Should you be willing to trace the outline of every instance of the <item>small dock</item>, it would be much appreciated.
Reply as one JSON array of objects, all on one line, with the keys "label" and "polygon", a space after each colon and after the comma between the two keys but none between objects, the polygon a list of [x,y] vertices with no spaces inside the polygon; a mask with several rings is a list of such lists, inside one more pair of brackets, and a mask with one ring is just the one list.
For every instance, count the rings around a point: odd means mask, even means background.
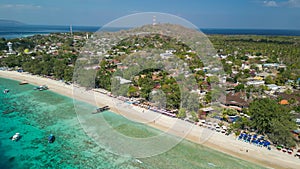
[{"label": "small dock", "polygon": [[110,109],[109,106],[105,106],[103,107],[97,108],[95,113],[94,111],[92,114],[96,114],[106,111]]}]

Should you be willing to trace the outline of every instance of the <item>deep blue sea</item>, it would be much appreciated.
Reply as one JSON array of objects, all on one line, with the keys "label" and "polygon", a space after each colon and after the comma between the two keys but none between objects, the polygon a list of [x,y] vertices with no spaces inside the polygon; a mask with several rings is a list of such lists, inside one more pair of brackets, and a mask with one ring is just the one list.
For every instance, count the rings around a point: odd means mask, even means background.
[{"label": "deep blue sea", "polygon": [[[104,147],[95,143],[94,140],[88,137],[82,128],[77,118],[74,108],[74,100],[50,91],[41,91],[33,90],[34,85],[20,85],[17,81],[0,78],[0,120],[1,124],[0,131],[0,169],[40,169],[44,168],[55,169],[91,169],[95,168],[102,169],[125,169],[129,168],[154,169],[192,169],[207,168],[230,169],[237,168],[258,169],[263,167],[241,160],[188,141],[183,141],[172,149],[168,151],[158,155],[146,158],[138,159],[142,162],[137,162],[135,158],[121,156],[111,153]],[[130,121],[122,116],[110,112],[106,112],[102,114],[114,128],[126,135],[137,136],[150,136],[159,131],[146,125]],[[16,142],[8,139],[17,132],[21,133],[22,138]],[[85,111],[88,115],[95,107],[82,102]],[[47,136],[52,133],[57,137],[53,144],[48,143]],[[9,93],[3,93],[3,89],[10,89]]]},{"label": "deep blue sea", "polygon": [[[7,39],[17,38],[31,36],[37,34],[48,34],[54,32],[70,32],[70,26],[61,26],[39,25],[21,25],[19,26],[1,26],[0,29],[0,37],[3,37]],[[234,35],[257,35],[278,36],[300,36],[300,30],[287,30],[265,29],[216,29],[202,28],[204,29],[200,29],[203,33],[207,34],[211,34]],[[72,26],[73,33],[74,32],[95,32],[100,29],[100,27],[94,26]],[[106,28],[110,31],[115,31],[123,29],[127,29],[125,28]]]}]

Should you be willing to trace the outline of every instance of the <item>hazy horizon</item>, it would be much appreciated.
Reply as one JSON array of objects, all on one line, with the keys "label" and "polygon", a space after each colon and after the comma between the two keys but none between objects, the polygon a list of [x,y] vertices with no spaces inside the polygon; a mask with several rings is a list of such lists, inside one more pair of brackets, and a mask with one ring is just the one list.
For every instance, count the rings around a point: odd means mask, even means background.
[{"label": "hazy horizon", "polygon": [[[136,13],[147,12],[158,12],[171,14],[185,19],[189,21],[200,28],[216,28],[239,29],[300,29],[300,0],[247,0],[243,1],[237,0],[230,0],[226,1],[220,0],[192,0],[187,2],[176,0],[167,0],[161,1],[157,0],[147,1],[139,1],[129,0],[125,2],[118,0],[89,0],[85,1],[81,0],[68,0],[60,1],[56,0],[50,1],[45,1],[29,0],[25,2],[21,0],[4,0],[0,2],[0,16],[5,19],[18,21],[33,25],[68,25],[91,26],[101,26],[121,17]],[[147,18],[150,22],[153,18]]]},{"label": "hazy horizon", "polygon": [[[11,20],[3,18],[0,18],[0,24],[1,24],[1,21],[11,21],[21,23],[21,25],[26,26],[59,26],[63,27],[67,26],[80,27],[87,27],[100,28],[104,26],[105,25],[81,25],[63,24],[34,24],[21,22],[17,20]],[[220,30],[224,29],[233,30],[300,30],[300,28],[249,28],[229,27],[197,27],[200,29],[213,29]],[[124,27],[120,26],[122,27],[114,27],[117,28],[133,28],[131,27]],[[19,25],[8,25],[11,26],[21,26]],[[2,26],[7,26],[5,25],[1,25]]]}]

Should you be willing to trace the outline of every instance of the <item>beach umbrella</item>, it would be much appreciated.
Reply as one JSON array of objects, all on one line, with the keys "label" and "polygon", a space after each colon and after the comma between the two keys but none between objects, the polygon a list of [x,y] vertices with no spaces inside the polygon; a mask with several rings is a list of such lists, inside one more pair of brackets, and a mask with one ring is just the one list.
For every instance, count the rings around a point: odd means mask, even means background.
[{"label": "beach umbrella", "polygon": [[281,144],[280,146],[279,144],[276,148],[279,150],[283,149],[282,148]]},{"label": "beach umbrella", "polygon": [[287,153],[288,151],[288,154],[292,154],[293,152],[293,150],[292,149],[288,149]]},{"label": "beach umbrella", "polygon": [[248,137],[247,140],[247,142],[250,142],[251,138]]},{"label": "beach umbrella", "polygon": [[282,149],[283,152],[287,152],[287,149],[285,148]]}]

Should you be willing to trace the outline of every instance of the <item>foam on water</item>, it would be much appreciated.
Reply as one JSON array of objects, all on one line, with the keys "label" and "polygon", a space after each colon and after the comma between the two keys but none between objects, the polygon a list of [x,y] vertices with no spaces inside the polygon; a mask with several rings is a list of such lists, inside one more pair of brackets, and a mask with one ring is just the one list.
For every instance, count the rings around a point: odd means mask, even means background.
[{"label": "foam on water", "polygon": [[[119,156],[111,153],[88,137],[81,127],[77,119],[74,108],[73,99],[48,91],[41,91],[33,90],[34,86],[30,85],[24,85],[20,86],[17,81],[0,78],[0,119],[1,123],[0,132],[0,168],[6,169],[7,168],[110,168],[177,168],[263,168],[256,165],[229,156],[185,140],[171,150],[162,154],[148,158],[140,159]],[[130,121],[123,117],[110,112],[105,112],[103,115],[110,124],[118,131],[132,137],[149,137],[155,135],[160,131],[144,125]],[[18,142],[12,142],[9,138],[17,132],[21,133],[22,137]],[[54,144],[49,144],[47,138],[52,132],[56,137]],[[6,88],[10,89],[10,93],[5,94],[1,91]],[[93,106],[86,104],[87,111],[95,108]]]}]

